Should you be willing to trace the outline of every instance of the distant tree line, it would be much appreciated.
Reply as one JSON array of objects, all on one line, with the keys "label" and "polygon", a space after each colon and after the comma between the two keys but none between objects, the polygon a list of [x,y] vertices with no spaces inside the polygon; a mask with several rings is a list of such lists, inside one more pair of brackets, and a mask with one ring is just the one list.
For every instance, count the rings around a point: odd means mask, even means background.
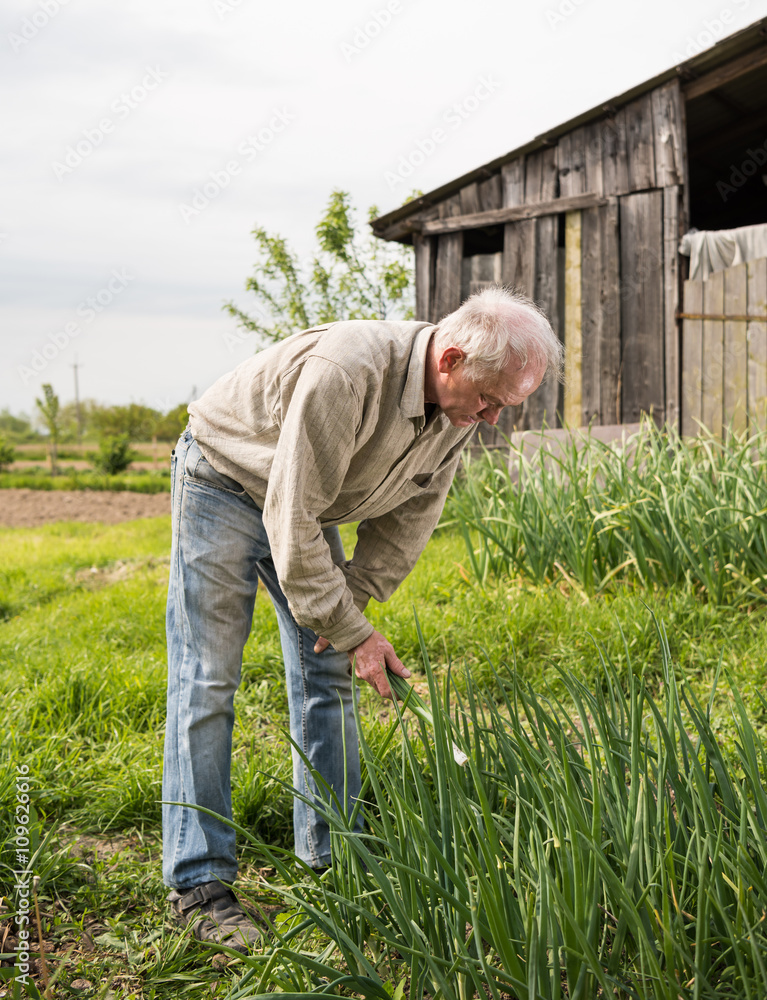
[{"label": "distant tree line", "polygon": [[[103,437],[125,435],[134,443],[157,441],[174,442],[185,428],[188,418],[186,401],[165,412],[142,404],[133,403],[126,405],[105,405],[91,399],[80,401],[80,425],[78,425],[77,407],[74,401],[59,405],[55,418],[58,426],[58,444],[68,444],[97,441]],[[46,443],[52,427],[38,405],[34,415],[22,414],[14,415],[7,408],[0,410],[0,434],[9,444]],[[47,397],[44,386],[42,401],[47,408],[55,404]]]},{"label": "distant tree line", "polygon": [[[317,244],[309,259],[302,261],[283,237],[257,226],[252,233],[258,249],[256,264],[244,287],[255,296],[257,313],[251,316],[231,300],[223,308],[237,323],[241,331],[227,335],[227,342],[232,348],[254,333],[257,337],[256,351],[305,328],[342,319],[413,319],[414,292],[413,249],[375,239],[368,226],[361,226],[348,192],[332,190],[325,210],[314,229]],[[0,470],[14,460],[14,445],[38,442],[47,446],[54,475],[59,446],[84,442],[98,444],[98,451],[86,453],[97,469],[111,473],[124,470],[136,456],[130,445],[153,441],[174,442],[187,424],[188,415],[185,401],[165,412],[137,403],[107,406],[90,399],[61,405],[52,384],[44,384],[33,416],[11,414],[8,409],[0,410]],[[380,213],[374,205],[367,212],[368,223]],[[405,201],[422,194],[415,190]]]},{"label": "distant tree line", "polygon": [[166,412],[138,403],[108,406],[89,400],[61,405],[52,384],[44,384],[37,399],[34,417],[23,414],[13,416],[7,408],[0,411],[0,471],[7,469],[17,456],[15,445],[39,443],[48,449],[51,473],[56,474],[60,446],[84,443],[97,443],[97,451],[88,451],[85,455],[99,472],[114,474],[124,471],[138,455],[131,448],[131,443],[150,442],[174,442],[183,430],[188,420],[187,403],[180,403]]}]

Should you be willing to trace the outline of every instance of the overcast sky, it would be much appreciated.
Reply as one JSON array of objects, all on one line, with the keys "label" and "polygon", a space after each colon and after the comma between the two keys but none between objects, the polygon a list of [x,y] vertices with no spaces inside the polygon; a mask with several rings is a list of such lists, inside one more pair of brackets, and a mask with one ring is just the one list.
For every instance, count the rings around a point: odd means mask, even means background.
[{"label": "overcast sky", "polygon": [[[243,286],[255,260],[254,225],[283,234],[303,256],[313,249],[313,229],[333,188],[345,189],[362,212],[375,203],[383,213],[397,207],[414,187],[428,191],[706,48],[715,40],[767,15],[767,0],[419,0],[259,2],[255,0],[140,0],[116,5],[86,0],[5,0],[0,18],[0,72],[5,86],[0,226],[2,363],[0,406],[31,413],[42,382],[51,382],[63,401],[73,398],[73,362],[80,363],[80,395],[109,403],[142,402],[162,410],[191,397],[253,352],[255,337],[235,338],[236,324],[220,308],[227,298],[252,307]],[[403,164],[437,127],[445,136],[406,180],[399,177]]]}]

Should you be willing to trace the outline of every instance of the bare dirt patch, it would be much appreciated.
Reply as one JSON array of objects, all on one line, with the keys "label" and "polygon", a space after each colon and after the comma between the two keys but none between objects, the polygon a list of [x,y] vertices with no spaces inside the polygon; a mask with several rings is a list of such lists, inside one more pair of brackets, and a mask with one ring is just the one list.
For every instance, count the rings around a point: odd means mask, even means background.
[{"label": "bare dirt patch", "polygon": [[60,521],[71,521],[116,523],[143,517],[153,517],[171,514],[170,493],[144,494],[125,491],[50,491],[26,489],[2,489],[0,493],[0,524],[13,527],[34,527],[42,524]]}]

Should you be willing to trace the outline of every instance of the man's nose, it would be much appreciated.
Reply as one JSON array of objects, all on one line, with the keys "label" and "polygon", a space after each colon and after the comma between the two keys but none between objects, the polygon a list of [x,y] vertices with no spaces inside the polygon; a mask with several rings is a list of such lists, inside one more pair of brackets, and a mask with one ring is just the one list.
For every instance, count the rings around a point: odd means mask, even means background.
[{"label": "man's nose", "polygon": [[484,421],[493,426],[497,424],[500,415],[501,409],[500,407],[492,407],[488,406],[480,414]]}]

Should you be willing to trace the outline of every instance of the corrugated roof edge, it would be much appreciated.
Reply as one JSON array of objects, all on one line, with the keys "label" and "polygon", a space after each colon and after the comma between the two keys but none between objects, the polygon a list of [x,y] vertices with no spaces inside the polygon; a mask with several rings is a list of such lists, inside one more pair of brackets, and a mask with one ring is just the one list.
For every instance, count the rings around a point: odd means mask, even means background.
[{"label": "corrugated roof edge", "polygon": [[[649,91],[675,78],[690,80],[723,64],[736,56],[744,54],[764,40],[767,21],[765,17],[723,39],[710,48],[678,65],[667,70],[608,101],[604,102],[557,126],[499,157],[371,221],[375,236],[410,215],[443,200],[470,183],[487,179],[504,165],[520,156],[552,144],[566,133],[625,105]],[[398,242],[411,242],[407,236]]]}]

